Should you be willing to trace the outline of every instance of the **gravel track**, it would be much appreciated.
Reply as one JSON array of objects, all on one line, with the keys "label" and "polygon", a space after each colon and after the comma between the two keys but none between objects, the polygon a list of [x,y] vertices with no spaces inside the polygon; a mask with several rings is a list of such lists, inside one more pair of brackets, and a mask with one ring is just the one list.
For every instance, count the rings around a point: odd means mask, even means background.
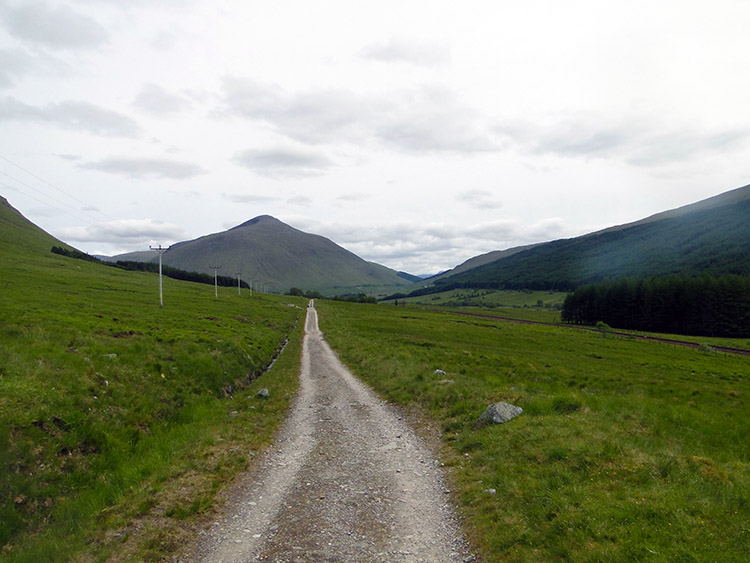
[{"label": "gravel track", "polygon": [[298,395],[275,444],[236,487],[223,517],[204,532],[195,553],[181,561],[239,562],[244,561],[300,562],[305,561],[418,561],[441,562],[473,560],[460,533],[437,461],[400,416],[344,367],[318,330],[317,313],[311,304],[307,312]]}]

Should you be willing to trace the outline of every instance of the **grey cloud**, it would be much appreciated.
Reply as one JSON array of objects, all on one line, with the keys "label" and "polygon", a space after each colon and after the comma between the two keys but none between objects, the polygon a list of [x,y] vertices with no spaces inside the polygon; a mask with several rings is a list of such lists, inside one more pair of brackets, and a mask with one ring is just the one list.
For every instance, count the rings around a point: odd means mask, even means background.
[{"label": "grey cloud", "polygon": [[629,115],[615,122],[599,116],[583,114],[558,120],[548,124],[541,124],[516,120],[494,125],[494,132],[508,143],[523,150],[539,155],[550,154],[571,158],[609,158],[622,160],[634,166],[647,167],[660,166],[688,161],[700,156],[734,151],[743,147],[750,139],[750,127],[711,131],[702,130],[693,126],[680,126],[657,117],[638,114]]},{"label": "grey cloud", "polygon": [[248,194],[222,194],[225,198],[234,203],[267,203],[276,201],[280,198],[269,196],[264,195]]},{"label": "grey cloud", "polygon": [[298,206],[304,207],[308,206],[312,204],[312,200],[310,198],[303,196],[295,196],[288,199],[287,202],[288,204]]},{"label": "grey cloud", "polygon": [[111,157],[102,160],[80,164],[79,168],[98,171],[138,179],[175,179],[179,180],[191,178],[206,173],[204,169],[195,164],[164,159],[152,158],[119,158]]},{"label": "grey cloud", "polygon": [[236,153],[232,159],[233,162],[264,176],[277,177],[298,177],[319,175],[335,164],[323,154],[304,149],[278,147],[269,149],[249,149]]},{"label": "grey cloud", "polygon": [[264,84],[253,80],[234,77],[225,77],[222,81],[223,99],[219,114],[238,116],[266,122],[288,137],[310,144],[314,144],[343,138],[350,140],[362,135],[357,130],[362,120],[367,104],[352,93],[344,91],[319,91],[293,95],[288,94],[277,86]]},{"label": "grey cloud", "polygon": [[645,139],[635,147],[628,158],[628,162],[634,165],[647,167],[664,165],[672,163],[688,161],[703,153],[728,153],[738,149],[747,144],[750,139],[750,129],[732,129],[718,132],[707,132],[687,130],[657,134]]},{"label": "grey cloud", "polygon": [[496,200],[493,194],[487,190],[477,189],[465,191],[457,195],[456,199],[463,202],[472,207],[479,209],[496,209],[502,207],[502,203]]},{"label": "grey cloud", "polygon": [[181,96],[167,91],[160,86],[152,83],[146,83],[141,89],[134,100],[133,105],[138,108],[149,113],[157,115],[169,115],[178,113],[189,108],[191,104],[187,99]]},{"label": "grey cloud", "polygon": [[361,201],[370,197],[370,195],[365,193],[352,193],[348,194],[344,194],[336,198],[338,201],[350,203],[348,202],[356,202]]},{"label": "grey cloud", "polygon": [[30,120],[51,123],[66,129],[83,131],[102,136],[123,137],[135,137],[139,135],[140,129],[134,120],[123,114],[86,102],[70,100],[51,104],[41,107],[26,104],[13,97],[0,98],[0,120]]},{"label": "grey cloud", "polygon": [[361,53],[362,58],[392,63],[405,63],[421,67],[434,68],[446,66],[450,61],[450,48],[447,43],[434,41],[430,42],[418,42],[402,38],[393,37],[384,43],[371,45],[363,49]]},{"label": "grey cloud", "polygon": [[533,224],[528,224],[517,220],[505,219],[474,225],[469,225],[440,222],[419,225],[404,223],[385,225],[335,224],[321,224],[309,219],[303,219],[294,223],[299,228],[325,236],[367,260],[378,262],[393,268],[421,274],[451,268],[474,256],[495,250],[501,250],[536,242],[541,242],[579,234],[558,218],[548,218]]},{"label": "grey cloud", "polygon": [[20,77],[28,73],[32,68],[34,64],[33,58],[25,52],[18,50],[9,50],[5,49],[0,51],[0,88],[6,88],[10,86]]},{"label": "grey cloud", "polygon": [[222,82],[222,102],[216,114],[226,116],[238,116],[267,123],[279,133],[292,139],[309,144],[316,144],[329,142],[363,144],[375,141],[387,146],[418,153],[435,152],[473,153],[497,150],[492,131],[480,114],[461,104],[452,92],[442,88],[422,87],[416,90],[394,94],[389,98],[376,99],[363,97],[345,90],[314,91],[298,94],[289,94],[279,87],[237,77],[225,77]]},{"label": "grey cloud", "polygon": [[64,5],[52,6],[44,2],[29,2],[13,7],[0,3],[0,16],[9,34],[26,43],[53,49],[64,49],[75,50],[96,48],[109,43],[108,32],[92,17],[77,12]]},{"label": "grey cloud", "polygon": [[186,237],[182,228],[170,223],[148,219],[133,219],[131,220],[122,220],[82,227],[73,227],[61,229],[60,234],[64,239],[79,242],[89,242],[127,244],[131,241],[146,241],[155,239],[164,240],[180,240]]}]

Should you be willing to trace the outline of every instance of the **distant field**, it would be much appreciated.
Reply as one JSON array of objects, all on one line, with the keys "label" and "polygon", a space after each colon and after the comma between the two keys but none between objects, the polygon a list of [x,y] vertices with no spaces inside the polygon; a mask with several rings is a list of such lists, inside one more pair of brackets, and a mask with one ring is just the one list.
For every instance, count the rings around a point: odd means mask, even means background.
[{"label": "distant field", "polygon": [[[178,549],[191,534],[190,523],[212,513],[218,488],[247,466],[250,454],[269,443],[296,387],[302,322],[306,300],[255,294],[222,287],[216,300],[213,287],[164,279],[164,309],[158,307],[158,277],[153,274],[129,272],[51,254],[46,240],[28,238],[26,252],[10,244],[11,236],[0,242],[1,299],[0,304],[0,561],[157,560]],[[256,380],[281,348],[288,336],[291,344],[270,372]],[[253,397],[259,387],[269,387],[271,395],[266,401]]]},{"label": "distant field", "polygon": [[[404,406],[441,432],[445,462],[472,542],[486,561],[747,561],[750,556],[750,437],[750,359],[624,338],[614,338],[572,328],[529,325],[427,311],[415,307],[373,306],[318,301],[321,328],[344,362],[390,401]],[[471,426],[489,402],[503,400],[523,407],[524,414],[507,424],[476,430]]]},{"label": "distant field", "polygon": [[[480,289],[456,289],[434,294],[417,297],[407,297],[398,301],[427,306],[445,306],[450,307],[467,306],[491,308],[497,307],[514,308],[534,307],[541,308],[560,308],[567,294],[563,292],[535,291],[515,291]],[[390,305],[390,301],[385,303]]]}]

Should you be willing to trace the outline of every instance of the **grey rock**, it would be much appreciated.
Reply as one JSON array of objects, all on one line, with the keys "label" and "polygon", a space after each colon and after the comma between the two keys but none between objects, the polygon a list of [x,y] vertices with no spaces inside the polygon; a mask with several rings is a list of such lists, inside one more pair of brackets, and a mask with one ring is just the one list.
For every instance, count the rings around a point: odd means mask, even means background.
[{"label": "grey rock", "polygon": [[490,404],[474,424],[474,428],[478,428],[490,424],[499,424],[504,423],[518,416],[523,412],[522,408],[505,402],[499,402]]},{"label": "grey rock", "polygon": [[443,370],[441,369],[437,369],[432,373],[435,375],[444,375],[447,373]]},{"label": "grey rock", "polygon": [[270,394],[268,389],[267,388],[263,388],[258,391],[255,396],[257,398],[261,398],[263,399],[268,398]]},{"label": "grey rock", "polygon": [[455,381],[451,379],[441,379],[443,380],[436,381],[435,384],[438,385],[450,385],[455,383]]}]

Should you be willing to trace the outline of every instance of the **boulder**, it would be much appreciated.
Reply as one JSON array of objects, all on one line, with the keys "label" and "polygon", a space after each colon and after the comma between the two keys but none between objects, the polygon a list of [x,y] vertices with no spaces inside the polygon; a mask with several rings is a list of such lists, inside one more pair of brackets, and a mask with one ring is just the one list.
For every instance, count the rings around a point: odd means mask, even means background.
[{"label": "boulder", "polygon": [[435,375],[446,375],[446,373],[444,370],[440,369],[436,369],[433,373]]},{"label": "boulder", "polygon": [[268,389],[266,388],[262,388],[256,393],[255,397],[264,399],[268,398],[270,394]]},{"label": "boulder", "polygon": [[518,416],[523,412],[522,408],[505,402],[497,402],[489,405],[475,423],[473,428],[478,428],[490,424],[499,424],[504,423]]}]

